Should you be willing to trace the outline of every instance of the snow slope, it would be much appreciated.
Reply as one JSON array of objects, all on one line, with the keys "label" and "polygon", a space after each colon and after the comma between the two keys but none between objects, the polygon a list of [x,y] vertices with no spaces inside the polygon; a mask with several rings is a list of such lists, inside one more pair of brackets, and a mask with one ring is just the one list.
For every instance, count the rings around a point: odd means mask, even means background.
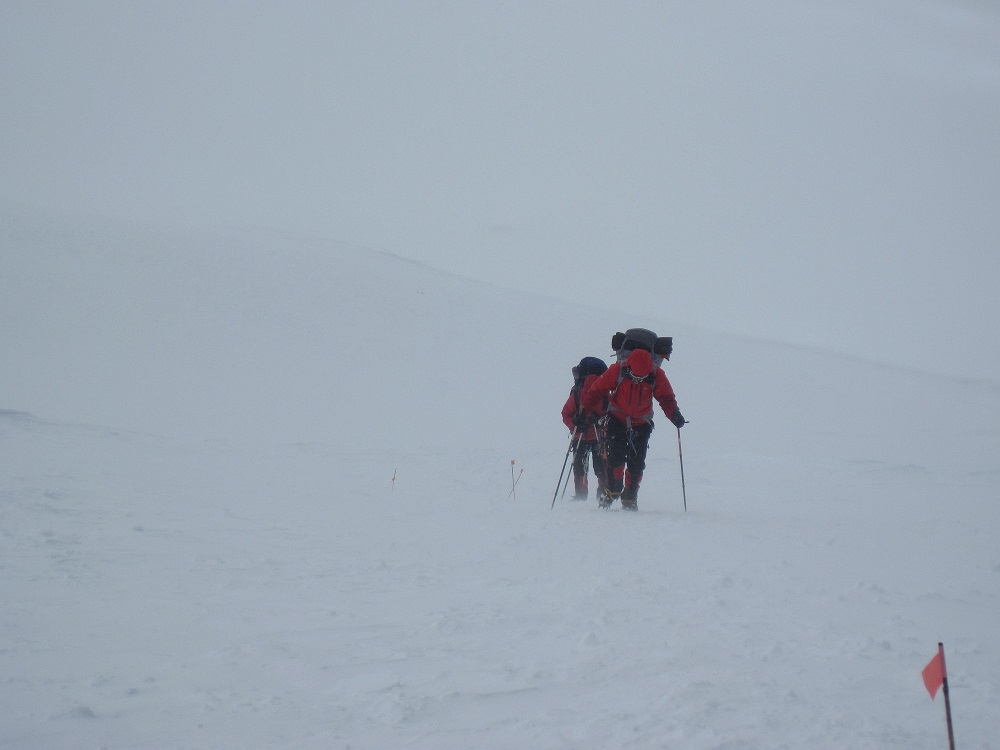
[{"label": "snow slope", "polygon": [[[7,214],[0,217],[0,316],[0,664],[0,746],[53,748],[939,748],[946,742],[942,700],[927,697],[919,671],[945,642],[958,746],[996,748],[1000,666],[995,627],[1000,618],[1000,390],[995,383],[961,381],[631,316],[628,311],[570,305],[450,276],[376,250],[246,230],[206,232]],[[668,372],[690,424],[683,431],[688,513],[682,509],[676,433],[663,419],[654,434],[638,515],[598,511],[595,502],[550,504],[567,443],[558,413],[570,385],[570,368],[582,355],[608,356],[611,333],[639,324],[676,337]],[[510,497],[512,459],[520,481]]]}]

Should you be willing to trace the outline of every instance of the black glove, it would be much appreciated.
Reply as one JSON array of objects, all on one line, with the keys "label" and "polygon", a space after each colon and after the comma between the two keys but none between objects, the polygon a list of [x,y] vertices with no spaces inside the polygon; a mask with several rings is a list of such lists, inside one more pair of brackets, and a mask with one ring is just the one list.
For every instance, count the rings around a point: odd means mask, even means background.
[{"label": "black glove", "polygon": [[574,425],[578,428],[582,429],[587,427],[587,420],[585,416],[581,414],[574,414],[572,420]]},{"label": "black glove", "polygon": [[670,417],[670,421],[679,429],[687,422],[679,410],[675,408],[675,413]]}]

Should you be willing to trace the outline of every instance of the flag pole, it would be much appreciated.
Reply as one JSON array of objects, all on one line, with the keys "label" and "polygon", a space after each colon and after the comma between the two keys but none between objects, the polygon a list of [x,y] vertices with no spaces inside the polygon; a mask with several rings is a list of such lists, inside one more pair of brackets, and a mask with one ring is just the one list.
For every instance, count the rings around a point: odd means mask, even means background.
[{"label": "flag pole", "polygon": [[950,704],[949,688],[944,654],[943,643],[939,643],[939,653],[942,675],[942,687],[945,701],[947,726],[950,750],[955,750],[952,720]]}]

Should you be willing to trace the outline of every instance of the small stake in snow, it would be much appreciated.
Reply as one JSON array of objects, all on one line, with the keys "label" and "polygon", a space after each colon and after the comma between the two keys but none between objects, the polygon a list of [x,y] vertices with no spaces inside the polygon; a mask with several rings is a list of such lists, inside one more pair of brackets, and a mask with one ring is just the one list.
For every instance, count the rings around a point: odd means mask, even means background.
[{"label": "small stake in snow", "polygon": [[391,479],[391,492],[394,492],[394,484],[396,480],[396,469],[394,469],[394,471],[393,475]]},{"label": "small stake in snow", "polygon": [[519,482],[520,478],[523,473],[523,468],[521,468],[515,480],[514,475],[514,468],[515,460],[511,460],[512,488],[508,496],[509,500],[512,496],[516,502],[516,484]]},{"label": "small stake in snow", "polygon": [[922,676],[925,686],[933,700],[938,689],[942,687],[945,698],[946,718],[950,750],[955,750],[949,691],[945,661],[943,643],[939,643],[938,653],[926,666],[922,671]]}]

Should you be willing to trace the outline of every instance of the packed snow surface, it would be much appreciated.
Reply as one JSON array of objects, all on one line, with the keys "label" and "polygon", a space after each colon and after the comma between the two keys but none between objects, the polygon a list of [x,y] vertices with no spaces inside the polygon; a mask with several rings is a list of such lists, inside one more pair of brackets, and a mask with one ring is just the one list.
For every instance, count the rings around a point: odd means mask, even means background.
[{"label": "packed snow surface", "polygon": [[[1000,390],[995,383],[958,380],[634,316],[628,310],[572,305],[463,279],[374,250],[254,231],[213,233],[8,215],[0,222],[0,352],[0,746],[15,748],[706,748],[942,748],[946,742],[943,696],[931,702],[919,673],[944,641],[958,747],[996,748],[1000,694]],[[583,355],[609,358],[612,333],[637,325],[676,337],[673,360],[665,365],[688,423],[680,434],[662,417],[654,432],[637,515],[553,497],[569,439],[558,415],[571,383],[570,369]],[[687,511],[683,510],[678,448],[683,447]]]}]

